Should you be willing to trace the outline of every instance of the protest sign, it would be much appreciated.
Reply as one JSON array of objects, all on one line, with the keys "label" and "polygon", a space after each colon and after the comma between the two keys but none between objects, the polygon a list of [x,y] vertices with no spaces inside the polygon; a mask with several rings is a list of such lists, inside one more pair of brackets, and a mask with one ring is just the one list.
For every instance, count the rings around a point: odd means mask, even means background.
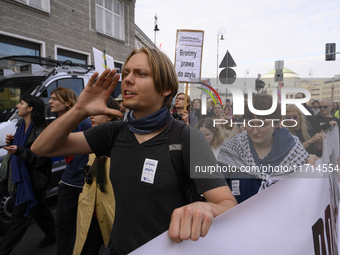
[{"label": "protest sign", "polygon": [[181,82],[189,82],[194,80],[197,81],[200,79],[201,73],[202,52],[203,47],[204,31],[196,30],[177,30],[176,50],[175,63],[175,67],[178,79]]}]

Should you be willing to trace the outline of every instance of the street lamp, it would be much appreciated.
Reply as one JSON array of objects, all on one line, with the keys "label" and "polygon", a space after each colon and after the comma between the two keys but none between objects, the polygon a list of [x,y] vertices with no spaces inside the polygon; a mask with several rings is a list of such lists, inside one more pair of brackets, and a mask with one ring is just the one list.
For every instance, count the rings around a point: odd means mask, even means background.
[{"label": "street lamp", "polygon": [[244,88],[244,92],[246,92],[246,75],[249,74],[249,70],[247,68],[245,71],[245,75]]},{"label": "street lamp", "polygon": [[312,85],[312,79],[313,75],[313,71],[310,67],[309,72],[310,77],[311,75],[311,87]]},{"label": "street lamp", "polygon": [[157,23],[157,17],[158,19],[157,14],[156,12],[154,18],[155,19],[154,24],[155,24],[154,31],[154,43],[156,46],[156,32],[160,30],[159,29]]},{"label": "street lamp", "polygon": [[[216,74],[217,83],[218,85],[218,77],[219,61],[219,40],[224,40],[223,35],[225,33],[225,29],[224,28],[220,28],[218,31],[217,36],[217,76]],[[222,35],[221,36],[221,37],[218,36]]]}]

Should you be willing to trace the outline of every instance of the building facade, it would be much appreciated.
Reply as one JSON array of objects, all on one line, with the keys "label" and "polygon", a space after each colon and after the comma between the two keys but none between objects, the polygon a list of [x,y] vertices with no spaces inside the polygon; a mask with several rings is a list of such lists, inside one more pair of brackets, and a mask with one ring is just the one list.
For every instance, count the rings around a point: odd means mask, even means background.
[{"label": "building facade", "polygon": [[[113,57],[114,61],[115,67],[120,69],[129,53],[136,47],[136,33],[141,41],[150,41],[147,37],[135,24],[135,0],[19,0],[0,0],[0,15],[1,19],[0,32],[0,57],[11,55],[32,55],[61,60],[71,60],[75,62],[86,64],[94,64],[93,51],[93,47],[101,51],[105,50],[107,54]],[[138,33],[135,32],[137,27]]]}]

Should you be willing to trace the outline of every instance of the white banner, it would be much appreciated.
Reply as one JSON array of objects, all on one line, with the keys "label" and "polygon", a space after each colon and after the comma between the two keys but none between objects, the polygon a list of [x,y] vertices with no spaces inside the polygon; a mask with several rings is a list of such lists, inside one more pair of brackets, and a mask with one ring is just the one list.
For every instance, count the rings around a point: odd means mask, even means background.
[{"label": "white banner", "polygon": [[177,47],[175,68],[177,73],[178,79],[182,81],[189,82],[193,80],[193,79],[197,79],[197,82],[200,77],[201,65],[201,54],[202,48],[198,47],[178,46],[180,47]]},{"label": "white banner", "polygon": [[203,42],[204,32],[195,30],[177,30],[177,40],[175,62],[175,69],[177,73],[178,79],[181,82],[188,82],[199,81],[201,73],[201,66],[202,56]]},{"label": "white banner", "polygon": [[[206,254],[223,255],[227,254],[236,255],[255,254],[278,255],[297,254],[301,255],[338,254],[338,216],[339,194],[338,177],[339,169],[328,160],[333,157],[339,158],[339,143],[338,128],[328,133],[323,145],[324,149],[322,158],[318,160],[314,168],[305,166],[291,177],[284,179],[240,204],[234,208],[214,219],[213,223],[206,237],[202,238],[195,242],[191,241],[185,241],[179,244],[173,243],[168,236],[168,231],[131,253],[135,255],[154,254],[171,255],[184,254],[189,255]],[[293,178],[300,175],[307,170],[314,172],[314,178]],[[333,172],[330,167],[328,172],[324,173],[322,169],[323,163],[333,167]]]},{"label": "white banner", "polygon": [[[104,55],[103,52],[93,47],[94,60],[95,64],[95,69],[99,74],[100,75],[105,69]],[[113,57],[110,56],[106,54],[106,56],[107,68],[114,69],[114,61]]]}]

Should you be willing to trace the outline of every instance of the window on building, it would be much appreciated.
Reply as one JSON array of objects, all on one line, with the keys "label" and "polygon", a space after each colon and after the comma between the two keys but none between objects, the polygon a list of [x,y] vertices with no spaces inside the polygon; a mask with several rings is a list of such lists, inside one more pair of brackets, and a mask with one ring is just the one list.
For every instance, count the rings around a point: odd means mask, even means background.
[{"label": "window on building", "polygon": [[118,73],[121,73],[122,71],[123,64],[121,63],[114,62],[114,66],[116,70],[117,68]]},{"label": "window on building", "polygon": [[66,60],[70,60],[74,63],[85,64],[86,66],[87,62],[88,56],[80,53],[74,52],[67,50],[58,48],[57,51],[57,60],[66,61]]},{"label": "window on building", "polygon": [[96,30],[105,34],[124,41],[124,7],[123,3],[117,0],[96,0]]},{"label": "window on building", "polygon": [[49,13],[50,11],[50,0],[14,0],[14,1],[22,3],[41,10]]},{"label": "window on building", "polygon": [[2,57],[14,55],[23,55],[40,56],[41,52],[40,50],[41,46],[40,44],[11,37],[6,36],[1,34],[0,39],[0,57]]}]

